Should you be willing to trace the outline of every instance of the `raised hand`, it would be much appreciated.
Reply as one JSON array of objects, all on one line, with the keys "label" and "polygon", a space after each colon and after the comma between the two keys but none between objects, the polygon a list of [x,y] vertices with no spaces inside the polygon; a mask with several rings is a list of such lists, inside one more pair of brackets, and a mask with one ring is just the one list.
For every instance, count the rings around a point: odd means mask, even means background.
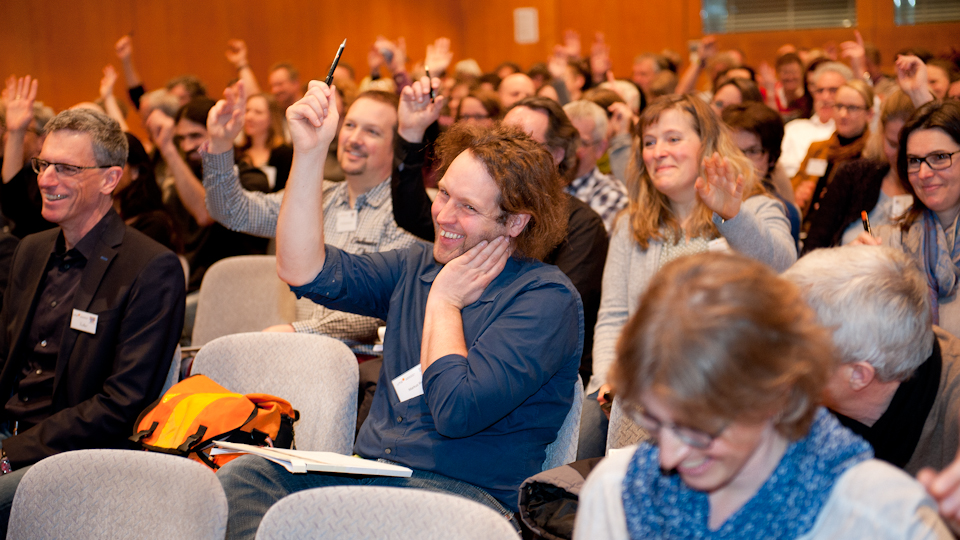
[{"label": "raised hand", "polygon": [[440,89],[441,82],[439,78],[428,79],[426,76],[402,89],[398,111],[398,132],[401,137],[408,142],[415,143],[421,142],[427,128],[438,119],[444,103],[444,97],[437,92],[435,100],[431,102],[429,90],[431,86],[436,90]]},{"label": "raised hand", "polygon": [[113,94],[115,83],[117,79],[117,74],[115,69],[112,65],[108,65],[103,68],[103,76],[100,81],[99,94],[101,98],[106,99]]},{"label": "raised hand", "polygon": [[155,109],[148,117],[145,124],[153,142],[165,156],[178,152],[173,142],[173,138],[175,123],[173,119],[159,109]]},{"label": "raised hand", "polygon": [[233,142],[239,134],[243,126],[244,112],[246,100],[245,89],[242,81],[238,81],[235,85],[226,88],[223,93],[223,99],[219,100],[210,110],[207,121],[207,129],[210,140],[208,151],[212,154],[219,154],[230,150],[233,146]]},{"label": "raised hand", "polygon": [[926,66],[920,58],[912,55],[902,55],[897,58],[895,64],[898,83],[903,92],[909,96],[917,108],[931,100],[935,99],[929,88],[928,76]]},{"label": "raised hand", "polygon": [[612,63],[610,59],[610,47],[605,41],[605,35],[601,32],[597,32],[595,36],[595,40],[591,47],[590,66],[592,75],[595,82],[602,82],[606,77],[606,75],[612,71]]},{"label": "raised hand", "polygon": [[698,58],[703,61],[708,61],[718,54],[719,51],[716,40],[716,36],[712,35],[708,35],[703,37],[698,44],[698,51],[697,49]]},{"label": "raised hand", "polygon": [[485,240],[479,243],[466,252],[452,260],[443,267],[434,280],[428,298],[428,302],[439,302],[461,310],[477,301],[487,287],[502,271],[512,252],[509,240],[503,235],[489,242]]},{"label": "raised hand", "polygon": [[309,81],[308,89],[305,96],[289,107],[286,112],[286,116],[291,135],[291,140],[295,151],[304,154],[320,153],[325,154],[337,132],[339,117],[333,92],[335,87],[329,87],[321,81]]},{"label": "raised hand", "polygon": [[435,75],[441,75],[445,73],[449,66],[453,58],[453,54],[450,49],[450,38],[440,37],[432,44],[428,44],[424,63],[431,71]]},{"label": "raised hand", "polygon": [[247,47],[245,41],[241,39],[232,39],[227,42],[227,49],[225,53],[226,59],[237,69],[248,66],[247,53]]},{"label": "raised hand", "polygon": [[635,116],[627,103],[619,102],[615,102],[607,108],[611,115],[609,122],[610,138],[618,135],[631,133],[631,129],[635,121]]},{"label": "raised hand", "polygon": [[845,41],[840,44],[841,57],[849,60],[855,75],[858,77],[864,73],[866,68],[865,57],[865,50],[864,41],[859,31],[855,31],[855,41]]},{"label": "raised hand", "polygon": [[579,33],[571,29],[566,29],[563,34],[562,44],[559,47],[568,59],[577,59],[581,58],[581,54],[582,48]]},{"label": "raised hand", "polygon": [[9,100],[6,106],[6,122],[7,130],[11,132],[25,132],[33,119],[33,106],[37,95],[38,81],[27,75],[17,79],[11,76],[6,82],[6,92]]},{"label": "raised hand", "polygon": [[715,152],[713,156],[704,157],[703,164],[706,179],[698,177],[694,185],[701,199],[708,208],[725,220],[730,220],[738,214],[742,201],[744,186],[744,180],[742,175],[738,175],[734,168],[728,163],[726,159]]},{"label": "raised hand", "polygon": [[378,36],[375,42],[374,47],[380,52],[384,59],[388,68],[392,74],[402,73],[406,71],[406,45],[403,37],[398,38],[396,44],[382,36]]},{"label": "raised hand", "polygon": [[119,59],[124,62],[130,61],[133,49],[132,40],[131,36],[127,35],[123,35],[115,44],[115,51],[118,58]]}]

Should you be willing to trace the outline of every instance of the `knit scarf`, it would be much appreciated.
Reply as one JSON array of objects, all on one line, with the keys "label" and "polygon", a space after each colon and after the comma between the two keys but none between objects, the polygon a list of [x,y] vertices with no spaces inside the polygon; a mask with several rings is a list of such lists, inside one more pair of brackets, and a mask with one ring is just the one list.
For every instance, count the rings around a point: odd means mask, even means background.
[{"label": "knit scarf", "polygon": [[708,529],[709,511],[708,494],[687,488],[677,473],[665,473],[660,469],[658,448],[646,443],[641,444],[630,463],[623,484],[623,501],[628,530],[632,539],[650,538],[667,539],[790,539],[806,534],[812,529],[838,478],[851,467],[872,457],[872,450],[865,441],[840,425],[824,408],[818,411],[810,432],[803,438],[789,445],[779,464],[757,493],[715,531]]},{"label": "knit scarf", "polygon": [[944,227],[934,213],[929,209],[924,209],[921,217],[912,224],[902,240],[904,251],[922,264],[930,293],[933,324],[939,324],[939,298],[948,297],[954,293],[960,280],[960,242],[955,241],[960,233],[958,229],[959,220],[947,226],[954,228],[954,246],[948,246]]}]

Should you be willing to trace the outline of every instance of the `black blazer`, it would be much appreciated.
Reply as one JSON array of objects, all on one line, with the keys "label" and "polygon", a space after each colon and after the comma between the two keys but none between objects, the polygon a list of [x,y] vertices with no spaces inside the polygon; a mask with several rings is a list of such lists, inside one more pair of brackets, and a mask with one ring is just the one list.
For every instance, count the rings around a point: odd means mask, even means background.
[{"label": "black blazer", "polygon": [[[182,330],[185,305],[185,286],[182,268],[176,254],[126,225],[111,209],[103,219],[108,220],[92,256],[88,260],[71,308],[99,315],[95,335],[65,327],[53,384],[52,415],[35,426],[3,441],[3,448],[15,468],[31,464],[48,456],[69,450],[93,448],[127,448],[133,424],[141,411],[159,396]],[[26,236],[14,253],[10,280],[0,313],[0,359],[4,363],[0,374],[0,419],[5,414],[1,407],[12,394],[30,346],[27,338],[47,262],[60,232],[59,228]]]}]

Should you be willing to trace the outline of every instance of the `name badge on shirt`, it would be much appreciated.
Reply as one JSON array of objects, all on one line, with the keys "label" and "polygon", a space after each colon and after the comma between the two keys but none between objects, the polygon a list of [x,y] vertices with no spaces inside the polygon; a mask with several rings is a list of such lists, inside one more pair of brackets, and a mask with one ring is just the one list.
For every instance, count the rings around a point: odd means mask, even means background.
[{"label": "name badge on shirt", "polygon": [[96,334],[96,330],[98,319],[98,315],[90,313],[77,309],[73,309],[71,319],[70,328],[91,334]]},{"label": "name badge on shirt", "polygon": [[352,209],[353,210],[342,210],[338,211],[336,219],[336,230],[340,233],[356,231],[357,227],[358,215],[357,211]]},{"label": "name badge on shirt", "polygon": [[714,239],[708,242],[708,252],[730,252],[732,251],[726,239],[722,237]]},{"label": "name badge on shirt", "polygon": [[406,372],[393,379],[392,383],[395,389],[400,402],[404,402],[410,399],[423,395],[421,366],[418,364]]},{"label": "name badge on shirt", "polygon": [[808,160],[805,172],[807,175],[815,177],[821,177],[825,175],[828,165],[827,160],[819,158],[812,158]]},{"label": "name badge on shirt", "polygon": [[895,220],[904,214],[913,204],[913,195],[908,194],[894,196],[892,199],[892,203],[890,209],[890,216],[891,220]]}]

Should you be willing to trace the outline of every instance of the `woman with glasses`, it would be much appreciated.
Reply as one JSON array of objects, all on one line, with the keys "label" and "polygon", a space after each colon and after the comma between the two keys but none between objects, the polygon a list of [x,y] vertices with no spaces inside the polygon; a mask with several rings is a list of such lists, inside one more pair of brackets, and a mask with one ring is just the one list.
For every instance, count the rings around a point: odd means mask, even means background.
[{"label": "woman with glasses", "polygon": [[873,112],[874,94],[872,88],[860,79],[853,79],[838,87],[833,105],[833,118],[835,122],[835,131],[829,139],[811,144],[805,157],[797,173],[791,181],[794,188],[796,201],[804,215],[804,230],[809,227],[808,222],[817,211],[820,200],[836,174],[837,167],[845,162],[860,158],[868,139],[869,125]]},{"label": "woman with glasses", "polygon": [[957,217],[960,212],[960,101],[931,101],[920,107],[905,124],[900,133],[897,167],[903,186],[914,198],[914,205],[895,226],[874,229],[875,236],[863,232],[856,242],[867,244],[884,244],[901,248],[918,262],[924,271],[930,289],[934,323],[955,335],[960,335],[960,302],[956,302],[960,281],[960,225]]},{"label": "woman with glasses", "polygon": [[902,185],[897,169],[898,142],[900,130],[916,109],[908,96],[898,90],[887,98],[881,110],[879,132],[872,134],[864,150],[862,159],[853,160],[840,165],[833,181],[821,201],[819,211],[809,219],[809,228],[803,246],[803,253],[819,248],[850,244],[863,232],[861,212],[866,210],[872,229],[895,223],[913,204],[913,198]]},{"label": "woman with glasses", "polygon": [[[636,311],[638,299],[660,268],[672,260],[693,254],[714,251],[736,250],[782,271],[796,260],[796,248],[782,204],[766,193],[750,162],[735,145],[728,130],[702,100],[693,95],[661,97],[646,108],[640,118],[627,180],[628,204],[614,226],[603,274],[601,300],[593,347],[593,373],[585,393],[602,404],[608,401],[607,373],[615,357],[614,346],[626,321]],[[606,421],[601,414],[592,414],[593,405],[585,405],[581,431],[581,444],[602,449],[606,438]]]},{"label": "woman with glasses", "polygon": [[626,412],[651,435],[649,440],[610,455],[593,470],[580,493],[574,537],[613,539],[734,538],[738,539],[887,538],[952,538],[922,486],[904,472],[873,458],[869,444],[848,430],[818,404],[833,363],[829,333],[815,323],[815,316],[794,287],[765,265],[742,256],[710,253],[673,261],[656,276],[620,338],[611,377]]},{"label": "woman with glasses", "polygon": [[464,122],[486,127],[492,127],[496,121],[500,120],[502,109],[498,95],[494,92],[479,88],[470,91],[466,96],[461,99],[456,110],[455,122]]}]

